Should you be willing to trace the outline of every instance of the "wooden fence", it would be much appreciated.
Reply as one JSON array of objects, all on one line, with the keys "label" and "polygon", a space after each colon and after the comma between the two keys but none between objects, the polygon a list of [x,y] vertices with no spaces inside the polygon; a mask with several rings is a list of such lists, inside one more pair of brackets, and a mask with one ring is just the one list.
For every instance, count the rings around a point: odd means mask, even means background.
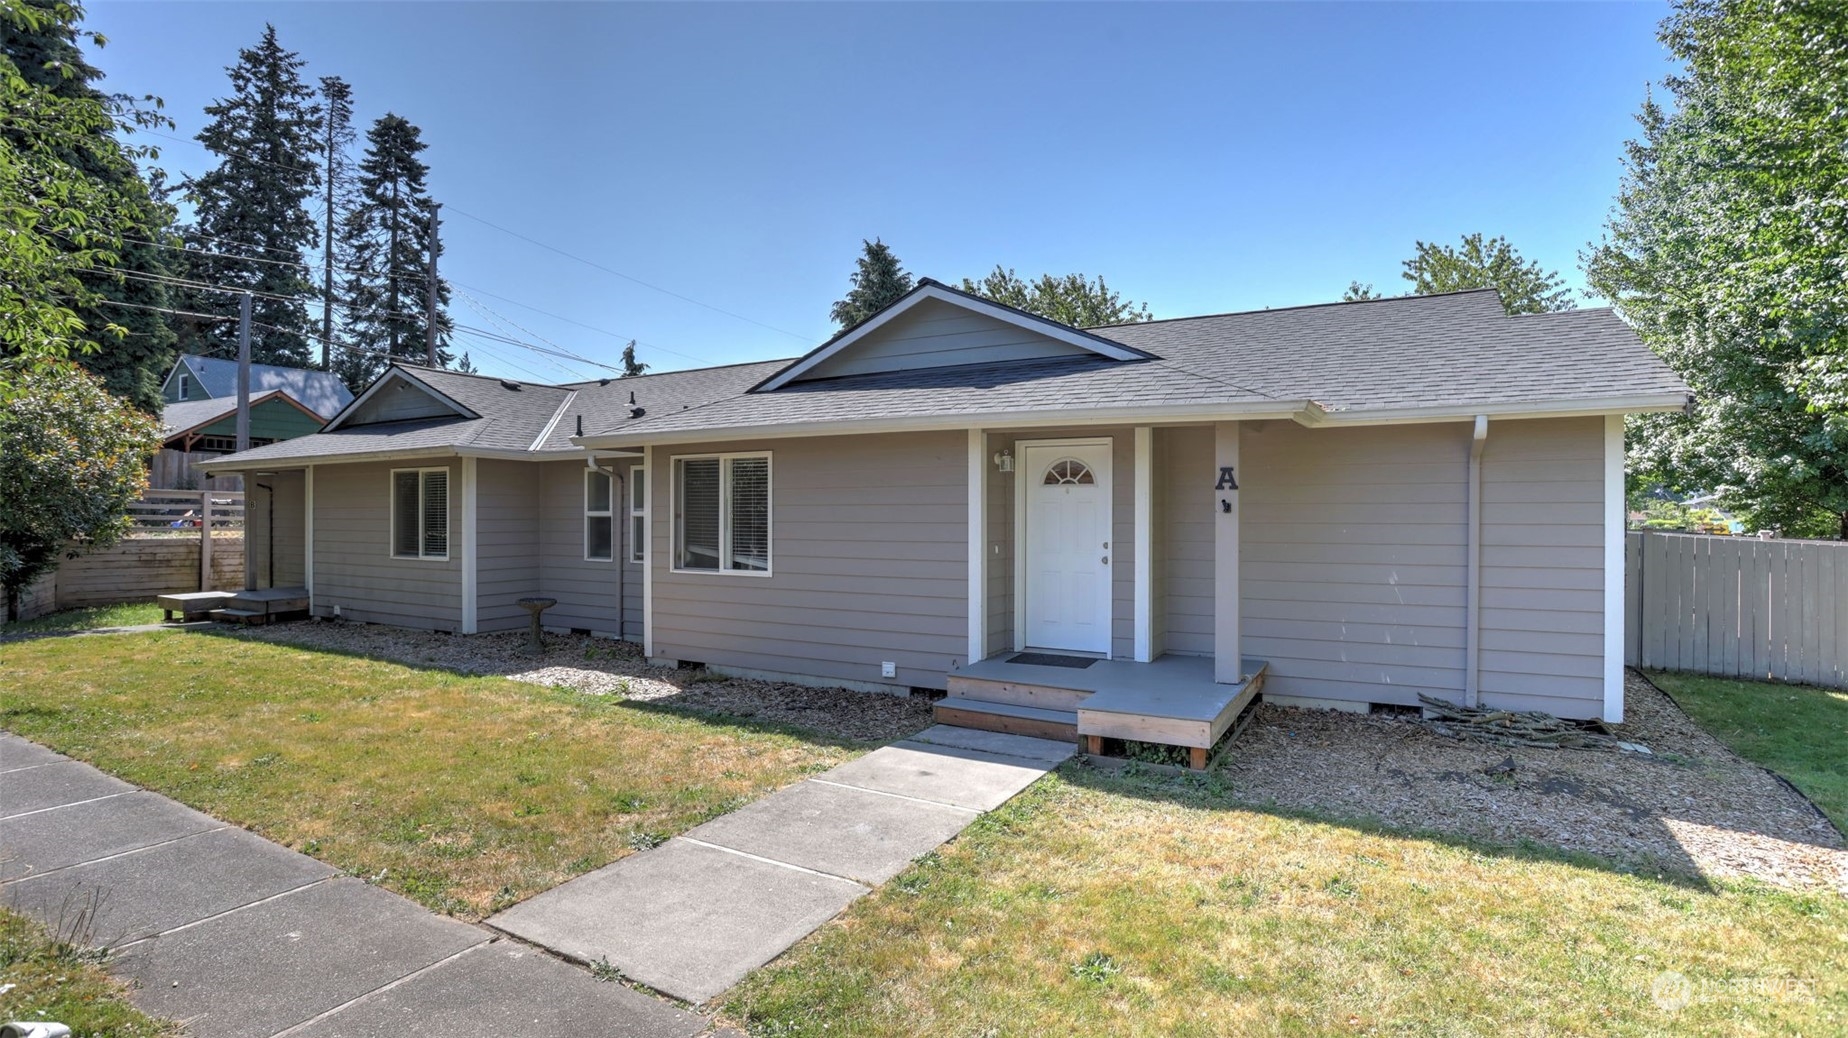
[{"label": "wooden fence", "polygon": [[30,587],[21,597],[21,620],[57,610],[152,600],[157,595],[206,590],[238,590],[244,586],[243,493],[221,491],[150,490],[128,508],[135,529],[112,548],[61,561],[59,568]]},{"label": "wooden fence", "polygon": [[219,476],[206,476],[203,465],[224,456],[216,452],[186,452],[170,448],[164,448],[156,454],[150,465],[149,477],[151,487],[164,489],[197,488],[219,491],[242,491],[242,476],[238,474]]},{"label": "wooden fence", "polygon": [[1626,661],[1630,665],[1754,679],[1773,679],[1834,687],[1848,687],[1848,543],[1748,538],[1630,531],[1626,536]]}]

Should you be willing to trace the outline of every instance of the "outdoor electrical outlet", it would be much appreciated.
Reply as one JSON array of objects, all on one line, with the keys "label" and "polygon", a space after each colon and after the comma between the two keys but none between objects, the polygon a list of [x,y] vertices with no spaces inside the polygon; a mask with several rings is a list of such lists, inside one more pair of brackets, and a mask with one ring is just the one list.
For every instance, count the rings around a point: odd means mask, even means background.
[{"label": "outdoor electrical outlet", "polygon": [[896,674],[895,662],[887,661],[881,663],[881,676],[885,678],[894,678]]}]

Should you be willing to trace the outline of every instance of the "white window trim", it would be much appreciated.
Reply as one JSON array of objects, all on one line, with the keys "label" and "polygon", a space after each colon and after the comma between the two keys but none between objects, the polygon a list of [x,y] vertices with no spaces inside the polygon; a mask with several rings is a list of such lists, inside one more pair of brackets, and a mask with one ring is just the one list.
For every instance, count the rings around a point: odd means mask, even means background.
[{"label": "white window trim", "polygon": [[[771,451],[743,451],[670,456],[668,480],[672,496],[670,516],[670,573],[696,576],[770,578],[774,571],[774,464]],[[716,569],[684,569],[679,566],[680,532],[680,510],[679,463],[684,460],[721,460],[719,524],[720,546],[720,567]],[[726,565],[730,558],[730,500],[729,461],[742,458],[749,459],[762,458],[766,463],[766,544],[769,550],[769,566],[763,571],[731,569]]]},{"label": "white window trim", "polygon": [[646,537],[636,538],[633,533],[636,518],[641,518],[646,529],[647,469],[643,464],[630,468],[626,489],[629,521],[624,532],[629,535],[630,541],[627,562],[646,565]]},{"label": "white window trim", "polygon": [[[425,501],[425,476],[430,473],[440,472],[445,474],[449,490],[455,489],[453,475],[448,467],[444,466],[435,467],[391,469],[388,483],[390,508],[387,544],[388,557],[396,560],[434,562],[447,562],[450,557],[447,551],[441,555],[430,555],[423,552],[425,528],[422,513]],[[419,520],[417,525],[419,548],[418,555],[403,555],[396,552],[396,475],[407,472],[418,473]],[[448,500],[452,495],[446,492],[446,509]],[[453,540],[453,530],[449,530],[450,539]],[[446,515],[446,530],[450,526]]]},{"label": "white window trim", "polygon": [[180,401],[186,401],[190,399],[189,391],[190,379],[188,375],[184,374],[177,375],[177,399]]},{"label": "white window trim", "polygon": [[[583,492],[583,557],[585,561],[600,562],[613,562],[617,556],[617,543],[618,531],[614,524],[616,484],[615,478],[606,470],[586,468],[584,476]],[[594,518],[605,518],[609,520],[611,533],[610,554],[605,557],[590,556],[590,521]],[[589,484],[592,476],[601,476],[609,482],[609,507],[602,511],[595,511],[590,508]]]}]

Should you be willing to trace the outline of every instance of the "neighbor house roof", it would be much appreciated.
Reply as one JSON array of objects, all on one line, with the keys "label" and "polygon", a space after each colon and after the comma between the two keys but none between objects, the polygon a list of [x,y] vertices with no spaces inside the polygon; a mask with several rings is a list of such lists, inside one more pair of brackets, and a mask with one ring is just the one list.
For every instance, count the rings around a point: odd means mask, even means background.
[{"label": "neighbor house roof", "polygon": [[[208,398],[164,404],[162,412],[162,435],[169,438],[196,430],[235,415],[237,410],[237,402],[235,396],[229,398]],[[260,394],[253,393],[250,402],[253,407],[278,396],[287,397],[281,390],[271,390]],[[323,416],[315,415],[317,421]]]},{"label": "neighbor house roof", "polygon": [[[1090,329],[1085,337],[1120,344],[1122,350],[944,367],[926,367],[800,380],[821,350],[801,358],[551,386],[400,365],[385,376],[414,380],[471,412],[472,416],[343,427],[339,417],[322,433],[235,455],[231,463],[428,451],[543,457],[682,440],[994,424],[1289,417],[1306,424],[1663,410],[1685,402],[1686,386],[1608,308],[1509,317],[1492,289],[1165,320]],[[965,295],[932,282],[889,306],[882,314],[926,298],[954,300]]]},{"label": "neighbor house roof", "polygon": [[[353,399],[353,395],[338,376],[329,372],[283,366],[252,363],[250,383],[252,395],[277,389],[283,391],[324,419],[332,416]],[[237,361],[187,354],[177,359],[196,376],[202,390],[210,397],[235,397],[237,390]]]}]

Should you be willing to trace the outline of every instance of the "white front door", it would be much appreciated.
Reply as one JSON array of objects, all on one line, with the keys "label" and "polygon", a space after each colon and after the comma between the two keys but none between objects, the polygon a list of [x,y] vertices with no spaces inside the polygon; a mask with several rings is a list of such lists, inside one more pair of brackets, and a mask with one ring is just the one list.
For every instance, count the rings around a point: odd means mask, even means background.
[{"label": "white front door", "polygon": [[1021,445],[1022,515],[1017,534],[1021,539],[1023,644],[1028,647],[1109,654],[1111,646],[1111,585],[1112,521],[1110,465],[1112,447],[1108,439]]}]

